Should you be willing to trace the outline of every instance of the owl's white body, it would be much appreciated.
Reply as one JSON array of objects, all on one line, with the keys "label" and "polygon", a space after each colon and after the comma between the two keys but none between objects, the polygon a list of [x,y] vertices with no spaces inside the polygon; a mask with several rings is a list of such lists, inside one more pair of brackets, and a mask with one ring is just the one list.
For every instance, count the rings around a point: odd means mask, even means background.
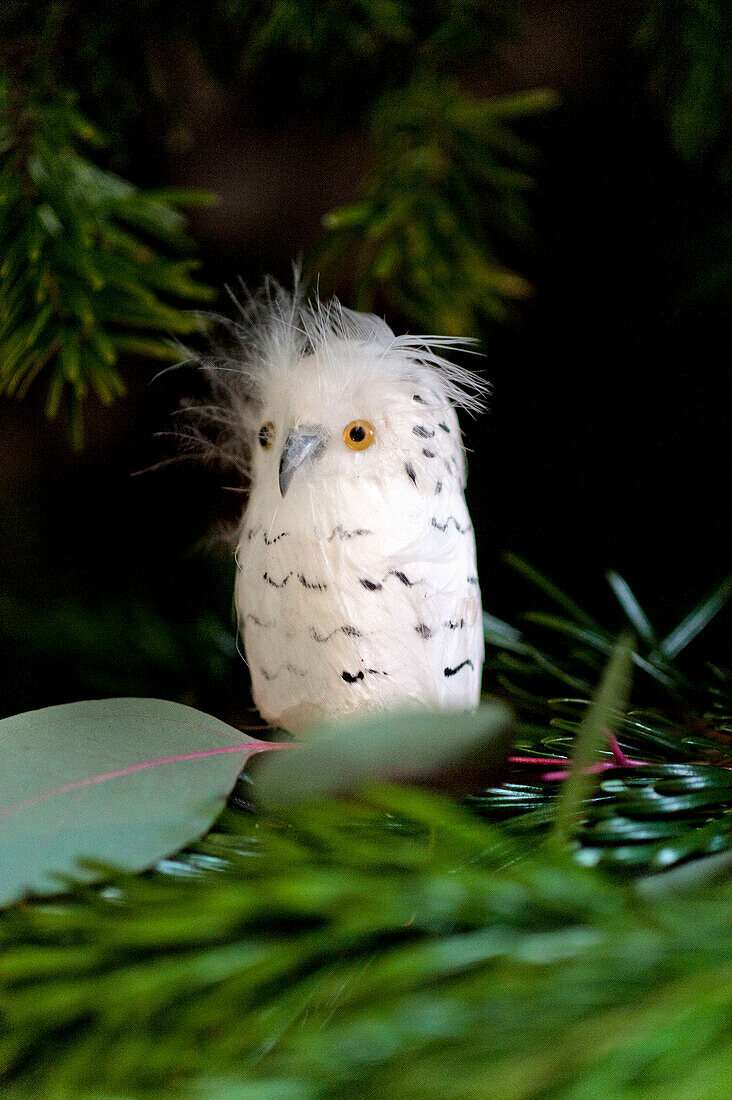
[{"label": "owl's white body", "polygon": [[[252,439],[250,461],[251,493],[238,537],[235,602],[256,704],[266,721],[299,734],[316,721],[367,709],[411,707],[471,709],[478,705],[483,661],[483,634],[474,535],[464,496],[465,458],[454,404],[457,398],[474,407],[477,401],[459,389],[470,376],[440,357],[432,344],[395,336],[379,319],[345,311],[335,304],[310,308],[280,291],[267,316],[259,306],[254,350],[248,360],[246,400],[232,402],[229,419],[245,418]],[[278,481],[283,449],[298,430],[313,431],[316,424],[323,440],[315,459],[297,467],[283,495]],[[355,420],[373,427],[373,443],[365,450],[350,450],[343,436],[344,427]],[[256,430],[262,422],[273,428],[266,450],[256,444]]]}]

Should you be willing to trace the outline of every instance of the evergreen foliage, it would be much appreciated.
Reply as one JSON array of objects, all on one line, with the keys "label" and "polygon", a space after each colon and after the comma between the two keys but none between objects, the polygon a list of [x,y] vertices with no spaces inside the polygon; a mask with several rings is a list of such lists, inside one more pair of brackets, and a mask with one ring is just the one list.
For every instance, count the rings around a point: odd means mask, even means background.
[{"label": "evergreen foliage", "polygon": [[86,159],[77,149],[78,142],[95,140],[95,131],[69,102],[43,102],[4,81],[0,86],[0,255],[0,391],[21,398],[42,371],[48,380],[46,411],[51,418],[58,412],[65,387],[69,390],[72,438],[77,447],[82,443],[80,405],[90,388],[107,404],[125,390],[116,365],[120,352],[132,352],[169,360],[179,357],[168,336],[189,332],[196,326],[195,317],[165,299],[200,299],[209,292],[190,277],[196,262],[170,258],[165,254],[188,246],[176,203],[197,201],[196,193],[144,192]]},{"label": "evergreen foliage", "polygon": [[720,0],[653,0],[638,31],[637,44],[649,57],[651,86],[663,106],[672,143],[679,155],[696,166],[709,166],[721,182],[728,183],[732,177],[732,128],[730,124],[730,112],[732,108],[732,20],[727,6]]},{"label": "evergreen foliage", "polygon": [[[9,1099],[90,1100],[175,1096],[215,1100],[477,1099],[526,1100],[712,1100],[732,1093],[732,991],[729,959],[732,847],[732,674],[718,663],[701,661],[702,631],[731,595],[727,580],[664,637],[621,576],[608,575],[618,617],[606,624],[526,563],[510,561],[553,606],[526,614],[519,627],[486,615],[487,679],[517,714],[515,750],[502,783],[459,802],[407,788],[372,786],[338,802],[317,801],[271,817],[257,811],[245,776],[209,836],[140,877],[108,869],[103,888],[71,884],[62,898],[29,900],[0,913],[0,1088]],[[123,353],[169,357],[168,337],[193,327],[179,301],[208,295],[194,277],[179,206],[196,195],[142,191],[108,169],[138,178],[137,150],[184,124],[160,63],[161,45],[192,46],[208,71],[276,116],[292,104],[331,121],[342,108],[371,134],[371,159],[354,200],[328,216],[319,261],[335,285],[352,277],[359,307],[385,302],[427,330],[464,333],[505,316],[530,287],[503,259],[531,236],[528,201],[536,155],[520,135],[524,117],[553,105],[547,91],[480,101],[469,93],[463,62],[478,50],[493,57],[518,24],[513,4],[354,0],[336,5],[283,0],[181,0],[174,18],[161,0],[103,9],[87,0],[38,4],[16,0],[0,9],[0,389],[18,396],[45,382],[51,414],[69,397],[75,441],[80,441],[80,402],[90,389],[106,401],[122,390],[117,358]],[[226,612],[181,621],[142,603],[96,610],[62,599],[51,606],[2,600],[0,637],[61,669],[67,692],[164,693],[231,717],[242,667]],[[676,151],[720,193],[729,178],[729,24],[719,0],[653,0],[637,39]],[[719,294],[730,282],[724,234],[711,225],[703,252],[713,259],[697,292]],[[578,746],[600,765],[563,783]],[[601,738],[607,722],[632,761],[619,762]],[[613,672],[593,707],[591,695],[613,651]],[[634,678],[627,707],[621,689],[629,656]],[[628,626],[635,632],[631,652],[613,641]],[[112,139],[104,149],[86,114]]]},{"label": "evergreen foliage", "polygon": [[65,904],[26,906],[6,913],[0,929],[4,1027],[0,1051],[11,1097],[172,1096],[330,1098],[390,1096],[471,1100],[488,1095],[514,1100],[610,1095],[624,1100],[714,1097],[725,1094],[730,1062],[730,883],[696,890],[693,896],[641,896],[534,844],[473,820],[447,801],[413,791],[376,788],[356,802],[316,803],[275,822],[230,814],[195,851],[141,879],[119,878],[102,892],[76,889]]},{"label": "evergreen foliage", "polygon": [[[56,414],[65,385],[71,394],[72,434],[77,445],[81,437],[80,401],[91,386],[105,402],[123,391],[115,360],[121,349],[152,357],[170,354],[160,335],[189,332],[194,324],[169,299],[207,297],[206,289],[191,279],[192,261],[167,259],[167,250],[190,250],[175,204],[201,200],[195,193],[145,193],[81,156],[77,144],[96,140],[95,130],[73,109],[69,88],[114,137],[110,162],[130,166],[141,131],[145,148],[158,117],[157,133],[186,125],[166,91],[162,49],[194,48],[207,69],[221,81],[240,80],[251,98],[265,102],[269,113],[287,110],[293,96],[308,110],[333,117],[335,108],[370,127],[373,159],[355,202],[327,216],[328,238],[309,266],[324,268],[337,285],[360,256],[355,293],[363,308],[374,304],[376,291],[429,331],[473,333],[480,317],[503,319],[508,301],[526,296],[529,283],[499,260],[509,239],[526,239],[532,150],[511,132],[511,123],[554,104],[553,95],[542,91],[480,102],[446,75],[477,54],[490,56],[518,23],[512,3],[496,4],[355,0],[347,5],[221,0],[205,10],[188,1],[178,7],[174,34],[170,34],[168,7],[154,0],[100,14],[90,4],[31,5],[20,0],[0,12],[6,70],[0,98],[4,135],[0,166],[0,244],[7,250],[1,384],[4,391],[21,397],[37,374],[48,378],[47,412]],[[119,328],[144,327],[142,336],[129,336]],[[275,78],[280,94],[275,104],[270,91]]]},{"label": "evergreen foliage", "polygon": [[324,221],[331,234],[316,260],[316,269],[342,271],[348,261],[355,266],[355,303],[360,310],[372,309],[377,295],[427,330],[456,335],[477,332],[480,318],[505,319],[508,300],[525,298],[532,290],[526,280],[499,262],[500,246],[493,242],[514,238],[525,241],[530,233],[526,193],[534,184],[528,172],[536,156],[532,148],[510,131],[510,123],[556,105],[556,97],[549,91],[531,91],[520,95],[477,100],[449,81],[434,82],[419,77],[378,104],[371,125],[374,153],[371,169],[355,202],[329,214]]},{"label": "evergreen foliage", "polygon": [[[143,877],[109,871],[102,889],[71,884],[66,898],[20,904],[0,917],[0,1068],[9,1097],[227,1097],[334,1100],[357,1095],[471,1099],[489,1095],[525,1100],[572,1100],[600,1094],[627,1100],[709,1100],[727,1092],[732,1044],[728,963],[732,781],[729,719],[730,677],[711,664],[709,685],[679,669],[680,656],[723,606],[732,585],[721,585],[661,641],[624,580],[610,575],[621,612],[643,640],[631,655],[636,679],[627,711],[622,699],[631,651],[618,646],[603,689],[588,710],[589,688],[613,647],[610,631],[536,570],[515,558],[513,562],[564,614],[532,613],[524,631],[486,616],[490,669],[500,674],[519,716],[515,753],[543,754],[548,764],[515,764],[505,783],[463,803],[410,789],[371,786],[352,799],[296,806],[274,817],[252,812],[252,779],[243,777],[212,834]],[[594,790],[546,778],[546,769],[589,751],[608,722],[624,746],[652,763],[601,772]],[[573,696],[557,698],[568,667]]]}]

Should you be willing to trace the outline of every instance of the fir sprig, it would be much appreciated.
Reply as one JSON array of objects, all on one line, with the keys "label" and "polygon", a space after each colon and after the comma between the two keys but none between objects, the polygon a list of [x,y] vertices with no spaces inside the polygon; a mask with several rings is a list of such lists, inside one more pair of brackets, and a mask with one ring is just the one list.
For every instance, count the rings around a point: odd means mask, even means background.
[{"label": "fir sprig", "polygon": [[635,43],[647,55],[651,88],[662,105],[672,145],[678,154],[693,165],[709,167],[721,183],[728,183],[732,174],[732,129],[729,124],[732,105],[732,22],[727,5],[721,0],[652,0],[637,34]]},{"label": "fir sprig", "polygon": [[529,1100],[567,1100],[581,1096],[706,1098],[720,1095],[718,1074],[732,1054],[730,952],[732,885],[686,897],[662,896],[641,901],[634,891],[477,821],[446,800],[407,789],[372,789],[357,802],[315,803],[274,822],[231,815],[183,861],[170,860],[147,878],[118,877],[103,892],[77,888],[68,901],[12,909],[0,920],[0,981],[3,1005],[0,1062],[11,1095],[55,1098],[97,1096],[262,1096],[311,1100],[396,1096],[411,1100],[473,1100],[485,1096]]},{"label": "fir sprig", "polygon": [[46,413],[56,416],[65,390],[69,395],[73,442],[80,446],[82,429],[81,403],[91,389],[106,404],[125,391],[116,365],[121,352],[168,360],[178,357],[167,337],[193,331],[195,317],[175,304],[178,299],[200,300],[210,298],[211,291],[191,277],[197,261],[173,257],[191,247],[178,206],[208,200],[197,192],[145,192],[89,161],[78,149],[79,144],[99,141],[97,133],[68,100],[43,101],[2,79],[0,89],[0,392],[22,398],[39,376],[47,379]]},{"label": "fir sprig", "polygon": [[534,186],[530,172],[536,152],[510,129],[513,122],[556,105],[556,95],[546,89],[479,101],[450,81],[418,76],[405,87],[388,95],[376,108],[372,122],[373,163],[354,202],[327,215],[324,224],[330,232],[315,262],[323,271],[339,271],[347,263],[355,275],[355,302],[358,309],[371,309],[377,294],[430,331],[458,334],[476,332],[479,318],[504,319],[509,301],[524,298],[531,292],[528,282],[497,259],[503,242],[511,238],[525,240],[530,230],[526,194]]},{"label": "fir sprig", "polygon": [[[66,898],[15,905],[0,917],[0,1079],[9,1098],[81,1099],[94,1096],[341,1100],[399,1095],[407,1100],[475,1100],[486,1095],[517,1100],[569,1100],[607,1094],[622,1100],[710,1100],[726,1093],[732,1059],[732,977],[728,967],[732,883],[704,884],[729,869],[728,853],[632,885],[606,878],[592,864],[653,869],[730,846],[731,772],[727,766],[677,761],[716,750],[729,765],[724,674],[714,669],[711,693],[676,669],[682,646],[721,609],[726,586],[698,606],[669,636],[676,652],[653,664],[652,651],[664,648],[628,585],[613,573],[611,587],[646,648],[636,653],[636,702],[656,692],[654,709],[623,711],[622,688],[629,651],[623,645],[584,725],[595,742],[605,721],[662,762],[609,771],[584,806],[584,823],[569,849],[564,826],[545,844],[541,835],[556,819],[556,784],[541,778],[523,782],[532,813],[515,814],[521,785],[510,781],[460,806],[453,801],[405,788],[363,788],[357,800],[316,801],[270,817],[250,814],[252,780],[244,777],[215,831],[185,853],[166,860],[145,877],[108,872],[104,888],[72,885]],[[604,664],[610,636],[594,617],[537,571],[513,559],[564,612],[557,629],[533,616],[526,633],[486,616],[490,663],[505,654],[512,678],[504,682],[521,717],[518,749],[569,755],[592,693],[558,699],[550,693],[571,650],[573,672],[595,681],[594,666]],[[550,631],[541,650],[525,638],[537,627]],[[578,802],[569,788],[564,800],[573,824]],[[708,717],[698,707],[712,697],[721,707]]]},{"label": "fir sprig", "polygon": [[[655,629],[626,581],[614,571],[607,578],[623,619],[636,631],[636,642],[630,655],[635,675],[629,708],[605,723],[616,732],[621,748],[632,757],[628,767],[621,762],[601,776],[591,797],[584,801],[583,822],[574,839],[575,856],[581,863],[602,865],[620,871],[660,870],[696,855],[709,854],[732,848],[732,673],[711,663],[701,673],[682,666],[684,652],[732,597],[732,578],[726,578],[664,637]],[[557,788],[575,755],[576,738],[585,723],[593,684],[612,649],[615,634],[535,568],[514,555],[507,555],[509,564],[541,591],[559,611],[526,612],[523,631],[485,615],[487,681],[503,691],[520,716],[516,752],[518,761],[502,785],[472,798],[473,809],[491,819],[506,821],[511,832],[542,834],[555,823]],[[614,760],[609,743],[601,754],[606,768]]]}]

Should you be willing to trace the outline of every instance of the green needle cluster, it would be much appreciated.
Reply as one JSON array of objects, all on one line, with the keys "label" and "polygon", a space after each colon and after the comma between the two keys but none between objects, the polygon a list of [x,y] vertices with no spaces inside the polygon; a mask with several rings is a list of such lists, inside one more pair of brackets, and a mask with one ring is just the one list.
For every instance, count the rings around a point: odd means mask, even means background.
[{"label": "green needle cluster", "polygon": [[45,101],[2,80],[0,90],[0,392],[22,398],[40,375],[46,383],[46,413],[55,417],[67,392],[69,400],[73,444],[80,446],[82,438],[81,402],[91,390],[106,404],[125,390],[117,365],[120,354],[131,353],[170,361],[180,357],[170,337],[191,332],[197,323],[193,314],[180,308],[180,299],[199,301],[210,296],[210,291],[191,277],[197,261],[176,256],[191,247],[178,206],[204,200],[195,192],[145,192],[89,161],[79,148],[98,139],[94,130],[69,101]]}]

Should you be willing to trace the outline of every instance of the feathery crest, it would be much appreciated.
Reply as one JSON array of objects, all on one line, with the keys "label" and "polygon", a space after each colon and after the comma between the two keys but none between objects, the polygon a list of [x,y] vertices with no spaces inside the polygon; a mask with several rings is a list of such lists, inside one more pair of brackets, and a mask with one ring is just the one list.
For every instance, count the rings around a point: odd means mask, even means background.
[{"label": "feathery crest", "polygon": [[397,381],[428,389],[436,404],[452,405],[475,413],[481,409],[490,386],[480,376],[450,361],[443,352],[471,349],[475,338],[426,335],[396,335],[381,317],[349,310],[336,297],[324,302],[317,297],[307,298],[296,268],[292,292],[268,277],[259,293],[252,295],[243,287],[244,301],[232,296],[240,315],[237,319],[215,316],[220,329],[210,354],[193,358],[211,376],[212,400],[203,405],[190,405],[184,410],[189,428],[188,442],[247,473],[252,433],[259,427],[259,412],[272,383],[295,384],[299,365],[312,355],[321,355],[335,381],[341,368],[338,353],[363,351],[365,369],[372,369],[376,379]]}]

